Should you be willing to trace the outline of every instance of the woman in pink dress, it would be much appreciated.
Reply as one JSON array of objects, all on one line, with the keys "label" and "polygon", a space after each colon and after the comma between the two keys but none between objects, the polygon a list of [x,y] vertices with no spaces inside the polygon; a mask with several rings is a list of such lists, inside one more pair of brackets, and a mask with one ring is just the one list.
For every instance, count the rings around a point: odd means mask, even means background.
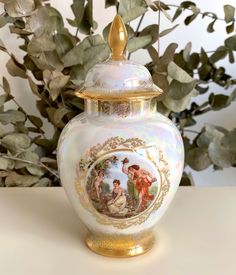
[{"label": "woman in pink dress", "polygon": [[126,158],[122,161],[123,164],[122,168],[122,172],[128,175],[128,176],[134,183],[138,192],[139,196],[139,204],[137,208],[137,210],[141,211],[145,209],[146,209],[147,205],[150,201],[154,199],[154,195],[149,194],[149,188],[152,184],[152,183],[156,181],[156,178],[151,175],[151,173],[144,169],[140,168],[140,166],[135,164],[130,166],[127,169],[126,164],[130,161]]}]

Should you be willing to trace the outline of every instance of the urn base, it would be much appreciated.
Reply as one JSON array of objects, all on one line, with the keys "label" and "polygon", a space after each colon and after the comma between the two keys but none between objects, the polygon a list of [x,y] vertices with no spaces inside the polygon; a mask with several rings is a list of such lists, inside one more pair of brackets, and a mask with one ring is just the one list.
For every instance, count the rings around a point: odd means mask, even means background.
[{"label": "urn base", "polygon": [[121,236],[101,235],[96,235],[92,233],[89,234],[86,239],[86,243],[89,249],[96,253],[104,256],[115,257],[131,257],[140,255],[145,253],[150,250],[153,246],[155,242],[155,237],[153,232],[149,231],[141,234]]}]

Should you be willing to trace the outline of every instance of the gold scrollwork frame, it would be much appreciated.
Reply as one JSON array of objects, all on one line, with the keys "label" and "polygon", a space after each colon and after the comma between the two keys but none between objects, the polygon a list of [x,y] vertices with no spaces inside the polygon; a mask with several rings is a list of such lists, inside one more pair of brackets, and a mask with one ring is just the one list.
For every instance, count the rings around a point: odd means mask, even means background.
[{"label": "gold scrollwork frame", "polygon": [[154,164],[156,168],[159,172],[161,181],[160,184],[159,191],[151,205],[145,210],[137,215],[136,216],[122,219],[112,218],[100,213],[95,209],[90,200],[86,190],[86,186],[87,172],[89,168],[97,159],[109,153],[125,150],[136,152],[139,149],[144,149],[144,150],[153,146],[158,147],[155,145],[147,145],[146,142],[140,139],[136,138],[125,139],[118,136],[107,139],[104,143],[95,145],[85,152],[78,165],[77,170],[77,176],[75,186],[82,206],[95,216],[98,222],[104,225],[112,225],[117,228],[124,229],[136,225],[141,224],[146,221],[152,212],[160,208],[165,196],[168,192],[170,187],[169,172],[168,164],[163,155],[162,151],[158,148],[158,152],[159,156],[158,163],[151,157],[148,151],[145,152],[149,160]]}]

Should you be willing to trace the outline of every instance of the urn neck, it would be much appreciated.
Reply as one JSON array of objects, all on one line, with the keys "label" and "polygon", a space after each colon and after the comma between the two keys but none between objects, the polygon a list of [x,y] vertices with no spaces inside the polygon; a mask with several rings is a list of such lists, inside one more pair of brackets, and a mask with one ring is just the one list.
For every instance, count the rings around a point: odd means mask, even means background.
[{"label": "urn neck", "polygon": [[144,116],[156,111],[156,103],[155,99],[149,99],[151,98],[147,99],[142,99],[126,101],[107,101],[91,100],[89,99],[85,101],[85,111],[89,114],[93,114],[111,116],[121,117],[122,118],[136,116]]}]

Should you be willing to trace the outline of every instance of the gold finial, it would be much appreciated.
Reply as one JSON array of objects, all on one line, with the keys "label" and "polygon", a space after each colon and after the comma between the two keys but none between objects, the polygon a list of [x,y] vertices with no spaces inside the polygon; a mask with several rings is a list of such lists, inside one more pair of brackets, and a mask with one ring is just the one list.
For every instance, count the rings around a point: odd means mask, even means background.
[{"label": "gold finial", "polygon": [[128,36],[126,28],[122,18],[120,15],[116,15],[114,19],[110,28],[108,39],[108,43],[111,50],[111,59],[114,60],[123,60],[125,59],[125,55],[124,54],[128,39]]}]

